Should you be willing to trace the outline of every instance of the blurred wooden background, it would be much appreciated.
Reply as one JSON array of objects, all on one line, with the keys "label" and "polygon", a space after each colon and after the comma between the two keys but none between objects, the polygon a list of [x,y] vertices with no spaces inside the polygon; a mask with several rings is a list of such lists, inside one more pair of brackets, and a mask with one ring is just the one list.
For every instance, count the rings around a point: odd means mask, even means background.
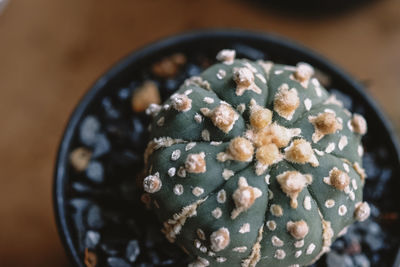
[{"label": "blurred wooden background", "polygon": [[53,169],[57,147],[67,119],[77,102],[96,78],[112,64],[131,51],[159,38],[188,30],[211,27],[233,27],[278,33],[298,41],[315,50],[337,63],[360,80],[368,82],[370,92],[399,129],[400,123],[400,0],[377,0],[372,4],[342,15],[316,19],[295,17],[252,4],[248,1],[230,0],[207,0],[199,1],[177,0],[122,0],[116,1],[94,0],[73,0],[65,1],[43,0],[11,0],[0,16],[0,230],[0,266],[69,266],[58,237],[53,217],[51,193]]}]

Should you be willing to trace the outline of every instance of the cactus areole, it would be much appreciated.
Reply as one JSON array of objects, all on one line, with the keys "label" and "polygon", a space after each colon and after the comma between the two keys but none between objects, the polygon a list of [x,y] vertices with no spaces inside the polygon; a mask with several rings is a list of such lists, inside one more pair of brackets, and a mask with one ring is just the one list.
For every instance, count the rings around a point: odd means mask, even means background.
[{"label": "cactus areole", "polygon": [[150,133],[151,140],[145,152],[146,176],[143,183],[145,192],[151,200],[152,206],[163,226],[162,231],[170,242],[175,242],[195,260],[189,266],[304,266],[312,263],[328,250],[335,239],[345,232],[347,226],[356,221],[365,220],[369,214],[369,205],[362,201],[362,191],[365,178],[361,160],[363,152],[361,140],[367,129],[365,118],[357,114],[351,114],[334,96],[329,94],[314,77],[314,69],[306,63],[300,63],[295,66],[281,65],[266,61],[253,61],[235,58],[235,50],[223,50],[216,57],[221,62],[208,68],[200,75],[189,79],[161,106],[152,105],[147,112],[153,116]]}]

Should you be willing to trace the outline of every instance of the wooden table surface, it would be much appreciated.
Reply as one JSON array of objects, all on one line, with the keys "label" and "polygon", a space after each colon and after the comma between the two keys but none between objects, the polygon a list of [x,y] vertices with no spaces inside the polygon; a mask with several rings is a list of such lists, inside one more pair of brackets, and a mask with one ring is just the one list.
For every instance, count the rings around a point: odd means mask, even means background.
[{"label": "wooden table surface", "polygon": [[207,0],[199,1],[177,0],[122,0],[116,1],[94,0],[73,0],[65,1],[43,0],[11,0],[0,16],[0,221],[0,266],[69,266],[59,240],[54,222],[51,196],[53,167],[58,144],[68,118],[75,105],[94,80],[112,64],[131,51],[159,38],[188,30],[212,27],[233,27],[278,33],[298,41],[324,55],[341,66],[360,80],[368,82],[371,95],[377,100],[399,129],[400,121],[400,0],[377,0],[372,4],[342,15],[316,19],[296,17],[252,4],[248,1],[230,0]]}]

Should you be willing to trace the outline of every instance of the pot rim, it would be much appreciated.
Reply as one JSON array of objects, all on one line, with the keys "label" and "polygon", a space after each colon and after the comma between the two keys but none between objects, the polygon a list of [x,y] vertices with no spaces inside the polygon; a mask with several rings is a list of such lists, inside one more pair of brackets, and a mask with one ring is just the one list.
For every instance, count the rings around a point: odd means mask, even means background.
[{"label": "pot rim", "polygon": [[147,57],[155,52],[162,49],[198,39],[251,39],[273,44],[293,51],[304,56],[311,65],[318,65],[318,68],[325,70],[329,73],[339,77],[349,85],[349,87],[356,91],[371,108],[382,123],[390,138],[396,152],[397,160],[400,165],[400,147],[394,130],[389,121],[369,94],[364,90],[363,86],[356,81],[344,71],[329,60],[304,46],[279,35],[263,32],[238,29],[205,29],[207,30],[190,31],[160,39],[154,42],[132,52],[115,63],[106,71],[96,81],[81,98],[69,118],[59,145],[55,164],[53,186],[53,206],[57,229],[63,245],[70,259],[77,266],[83,266],[82,261],[74,244],[66,219],[66,203],[65,198],[66,176],[66,165],[68,161],[68,151],[76,128],[82,116],[89,105],[107,82],[117,74],[132,63]]}]

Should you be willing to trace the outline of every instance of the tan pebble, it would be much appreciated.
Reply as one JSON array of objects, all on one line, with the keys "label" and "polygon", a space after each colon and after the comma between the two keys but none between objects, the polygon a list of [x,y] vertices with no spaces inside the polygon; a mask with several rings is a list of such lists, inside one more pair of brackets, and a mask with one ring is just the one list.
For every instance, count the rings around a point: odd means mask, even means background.
[{"label": "tan pebble", "polygon": [[187,157],[185,164],[185,169],[190,173],[202,173],[206,172],[206,168],[205,153],[203,152],[196,154],[189,154]]},{"label": "tan pebble", "polygon": [[180,67],[186,63],[186,58],[184,54],[180,53],[176,53],[157,62],[152,66],[152,71],[156,76],[164,78],[171,78],[175,76],[178,72]]},{"label": "tan pebble", "polygon": [[153,193],[157,192],[161,189],[162,185],[162,183],[160,179],[160,176],[158,172],[157,171],[154,175],[150,175],[145,178],[143,182],[143,186],[145,191],[149,193]]},{"label": "tan pebble", "polygon": [[97,266],[97,261],[98,263],[97,255],[93,252],[88,250],[90,249],[86,248],[85,247],[84,254],[84,263],[86,267],[93,267]]},{"label": "tan pebble", "polygon": [[70,152],[69,159],[71,164],[75,170],[80,171],[84,171],[87,167],[91,158],[92,152],[85,148],[82,147],[74,149],[71,153]]},{"label": "tan pebble", "polygon": [[308,224],[303,220],[299,220],[301,221],[294,221],[296,222],[289,221],[286,226],[287,226],[287,230],[294,238],[298,239],[302,239],[308,234],[309,230]]},{"label": "tan pebble", "polygon": [[216,231],[211,234],[210,238],[211,248],[214,252],[218,252],[224,249],[229,245],[230,241],[230,234],[228,229],[224,227]]},{"label": "tan pebble", "polygon": [[150,81],[146,81],[139,87],[133,92],[131,100],[131,105],[134,112],[142,112],[146,110],[150,105],[151,104],[159,104],[161,103],[161,99],[157,85],[154,82]]}]

